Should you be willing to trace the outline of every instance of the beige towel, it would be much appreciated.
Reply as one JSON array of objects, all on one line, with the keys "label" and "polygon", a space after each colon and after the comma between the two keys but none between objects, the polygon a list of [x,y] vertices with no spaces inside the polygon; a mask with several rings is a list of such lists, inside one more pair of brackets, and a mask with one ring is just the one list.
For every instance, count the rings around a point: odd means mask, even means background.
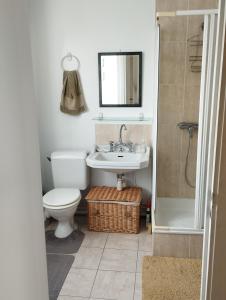
[{"label": "beige towel", "polygon": [[74,69],[73,71],[64,71],[63,76],[63,87],[60,106],[60,110],[65,113],[71,114],[72,115],[76,115],[86,111],[86,107],[84,99],[80,82],[79,75]]}]

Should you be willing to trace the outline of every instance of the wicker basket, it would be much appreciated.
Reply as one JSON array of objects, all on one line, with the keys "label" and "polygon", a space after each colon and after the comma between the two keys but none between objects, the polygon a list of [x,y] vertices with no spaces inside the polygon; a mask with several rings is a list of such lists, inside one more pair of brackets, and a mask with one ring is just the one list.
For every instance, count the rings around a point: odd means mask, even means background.
[{"label": "wicker basket", "polygon": [[114,232],[133,233],[138,233],[140,224],[140,205],[142,197],[142,193],[140,188],[134,187],[127,188],[122,191],[117,191],[117,189],[112,187],[93,187],[90,191],[86,197],[86,199],[88,202],[88,224],[89,230],[94,231]]}]

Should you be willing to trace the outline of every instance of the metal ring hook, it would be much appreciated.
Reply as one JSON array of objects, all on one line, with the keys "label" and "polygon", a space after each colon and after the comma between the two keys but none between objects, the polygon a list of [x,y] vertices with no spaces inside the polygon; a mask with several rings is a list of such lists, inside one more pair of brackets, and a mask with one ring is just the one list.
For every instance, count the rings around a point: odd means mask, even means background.
[{"label": "metal ring hook", "polygon": [[76,61],[77,65],[78,66],[74,69],[77,70],[78,70],[80,66],[80,62],[78,58],[70,52],[68,52],[67,55],[64,56],[61,61],[61,67],[63,71],[67,71],[66,70],[64,66],[64,63],[66,59],[70,61],[72,61],[74,59]]}]

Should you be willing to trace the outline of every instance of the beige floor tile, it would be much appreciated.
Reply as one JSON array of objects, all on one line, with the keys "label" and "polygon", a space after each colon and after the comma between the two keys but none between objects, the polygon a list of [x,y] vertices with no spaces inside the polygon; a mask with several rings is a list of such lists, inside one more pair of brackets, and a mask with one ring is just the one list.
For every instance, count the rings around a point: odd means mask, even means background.
[{"label": "beige floor tile", "polygon": [[132,272],[136,272],[137,252],[137,251],[124,250],[120,249],[105,249],[102,257],[99,269],[102,270],[112,270],[117,271]]},{"label": "beige floor tile", "polygon": [[136,273],[136,280],[135,287],[134,296],[134,300],[142,300],[142,274],[140,273]]},{"label": "beige floor tile", "polygon": [[152,256],[152,252],[150,251],[138,251],[138,255],[137,264],[136,272],[137,272],[141,273],[142,271],[142,265],[143,257],[146,256]]},{"label": "beige floor tile", "polygon": [[153,250],[153,241],[152,243],[153,238],[151,234],[144,234],[139,236],[139,251],[147,251],[152,252]]},{"label": "beige floor tile", "polygon": [[121,300],[132,300],[133,298],[135,282],[135,273],[120,272],[112,271],[98,271],[97,275],[92,292],[92,293],[91,297],[96,298],[110,299]]},{"label": "beige floor tile", "polygon": [[93,232],[89,231],[86,231],[84,232],[85,236],[82,245],[82,247],[95,248],[104,248],[105,246],[106,241],[108,236],[108,233]]},{"label": "beige floor tile", "polygon": [[119,249],[138,250],[138,236],[136,235],[130,234],[109,234],[109,235],[105,248]]},{"label": "beige floor tile", "polygon": [[202,258],[203,242],[203,236],[201,235],[191,235],[189,241],[189,248],[190,246],[189,257],[192,258]]},{"label": "beige floor tile", "polygon": [[85,297],[89,297],[90,295],[96,274],[96,270],[79,269],[71,268],[71,269],[64,283],[62,290],[61,289],[60,295],[70,296]]},{"label": "beige floor tile", "polygon": [[72,267],[77,268],[78,268],[97,269],[99,265],[103,250],[104,249],[98,248],[91,248],[81,247],[78,252],[79,253],[76,253],[74,262],[72,266]]},{"label": "beige floor tile", "polygon": [[183,258],[188,258],[189,256],[189,237],[188,235],[180,234],[163,234],[155,233],[154,236],[154,247],[153,252],[154,256],[165,256]]},{"label": "beige floor tile", "polygon": [[138,239],[139,234],[135,234],[123,233],[109,233],[109,236],[112,237],[119,237],[131,239],[136,240]]}]

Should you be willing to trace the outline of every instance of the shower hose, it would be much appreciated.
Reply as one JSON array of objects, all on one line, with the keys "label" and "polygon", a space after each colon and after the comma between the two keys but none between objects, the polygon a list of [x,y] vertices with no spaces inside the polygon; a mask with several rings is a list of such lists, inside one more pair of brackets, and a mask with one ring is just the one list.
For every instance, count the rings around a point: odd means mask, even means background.
[{"label": "shower hose", "polygon": [[188,186],[192,187],[190,188],[195,188],[195,185],[192,184],[188,176],[188,167],[189,157],[191,145],[192,133],[193,132],[189,130],[188,141],[188,145],[186,158],[185,169],[185,180]]}]

